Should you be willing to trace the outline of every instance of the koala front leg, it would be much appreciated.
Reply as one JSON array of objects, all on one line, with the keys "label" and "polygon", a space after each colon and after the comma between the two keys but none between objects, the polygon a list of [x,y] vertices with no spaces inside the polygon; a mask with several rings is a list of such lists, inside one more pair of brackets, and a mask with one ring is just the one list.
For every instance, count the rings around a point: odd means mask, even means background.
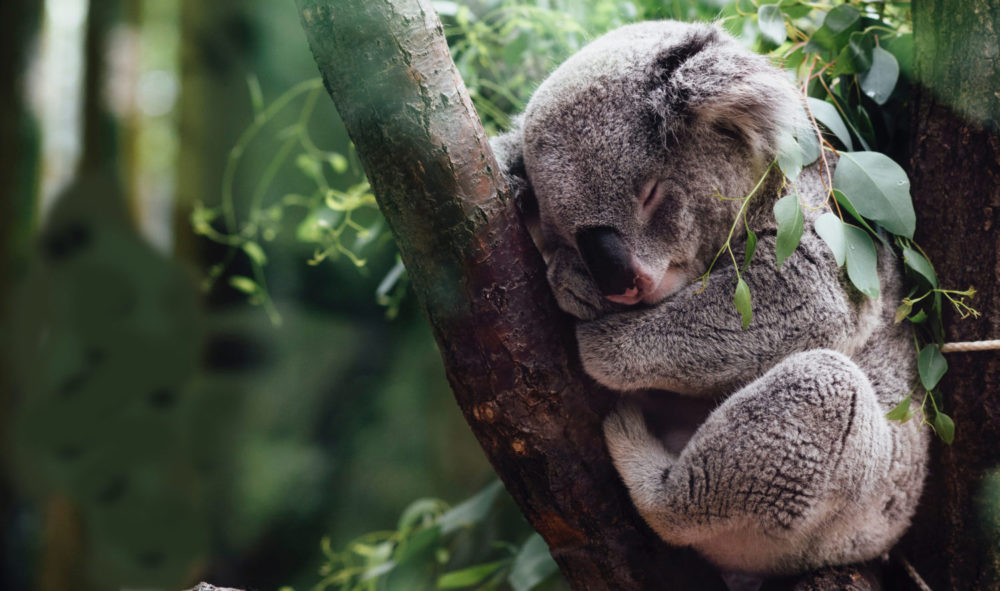
[{"label": "koala front leg", "polygon": [[[722,568],[757,573],[779,573],[872,558],[885,552],[906,527],[915,499],[912,491],[897,490],[890,475],[893,455],[908,454],[919,442],[916,421],[903,425],[887,423],[868,378],[851,360],[831,350],[814,350],[792,356],[726,400],[710,416],[674,460],[647,431],[641,414],[629,406],[605,420],[607,446],[640,514],[663,539],[675,545],[690,545]],[[899,506],[909,507],[901,516]]]},{"label": "koala front leg", "polygon": [[620,309],[601,295],[577,251],[567,246],[559,246],[550,253],[543,253],[547,266],[547,278],[560,308],[564,311],[582,320],[592,320],[607,312]]},{"label": "koala front leg", "polygon": [[841,273],[827,247],[813,232],[804,233],[799,249],[778,270],[774,264],[774,235],[762,236],[758,245],[759,264],[752,264],[743,275],[753,291],[754,317],[745,331],[732,301],[736,278],[732,264],[713,271],[706,290],[694,283],[652,307],[622,312],[579,323],[577,330],[581,359],[586,372],[606,386],[617,390],[660,389],[689,394],[717,394],[734,389],[757,377],[791,353],[821,347],[829,347],[850,354],[865,341],[877,324],[881,305],[862,298],[852,298],[841,283]]}]

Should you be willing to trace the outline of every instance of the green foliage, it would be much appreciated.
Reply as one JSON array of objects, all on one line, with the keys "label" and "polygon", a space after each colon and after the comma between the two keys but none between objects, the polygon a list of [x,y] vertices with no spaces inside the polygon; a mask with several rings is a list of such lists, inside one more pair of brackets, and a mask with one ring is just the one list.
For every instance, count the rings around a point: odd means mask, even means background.
[{"label": "green foliage", "polygon": [[[308,265],[344,258],[363,271],[368,265],[367,253],[392,242],[367,180],[339,189],[349,179],[363,177],[353,146],[347,155],[317,148],[308,131],[317,100],[322,94],[322,82],[317,78],[299,83],[266,106],[257,81],[251,77],[249,86],[255,117],[230,152],[222,187],[221,206],[213,209],[198,204],[189,216],[195,233],[231,248],[223,261],[209,269],[203,288],[210,289],[240,255],[248,261],[252,277],[228,277],[227,285],[247,295],[249,303],[262,306],[275,326],[282,319],[270,296],[264,272],[268,259],[265,249],[294,218],[295,240],[314,249]],[[443,1],[433,3],[445,26],[452,54],[486,129],[493,134],[508,128],[512,114],[522,111],[535,87],[557,65],[596,36],[621,25],[651,18],[710,19],[720,15],[720,1],[681,2],[597,0],[582,3],[569,0],[489,0],[472,6]],[[407,277],[399,258],[377,289],[376,301],[387,308],[387,317],[394,318],[406,293]],[[302,194],[271,195],[271,188],[276,176],[291,162],[312,185],[312,191]],[[253,175],[246,212],[238,212],[235,180],[240,173]],[[261,168],[247,171],[243,160],[254,145],[270,151],[269,161]],[[293,124],[265,133],[297,108],[299,114]]]},{"label": "green foliage", "polygon": [[875,223],[893,234],[912,239],[916,223],[915,214],[909,192],[909,181],[901,167],[885,155],[875,152],[842,152],[840,160],[835,171],[833,187],[843,193],[862,217]]},{"label": "green foliage", "polygon": [[486,590],[510,588],[516,591],[531,591],[551,579],[558,570],[545,543],[538,534],[532,534],[520,545],[496,541],[489,546],[486,557],[467,557],[461,551],[469,542],[469,535],[484,528],[489,516],[503,489],[500,481],[495,481],[473,496],[452,509],[442,500],[428,498],[415,500],[402,512],[395,530],[369,533],[351,542],[341,551],[333,550],[327,537],[321,542],[325,561],[320,570],[321,580],[312,591],[335,589],[342,591],[410,591],[448,589],[477,589]]},{"label": "green foliage", "polygon": [[[251,97],[255,112],[254,119],[231,150],[224,173],[220,206],[212,209],[197,203],[189,217],[196,234],[230,248],[226,258],[211,268],[203,287],[208,290],[239,254],[249,263],[253,277],[228,276],[229,286],[247,295],[250,302],[263,307],[274,325],[280,325],[281,318],[268,292],[264,269],[268,262],[265,245],[275,240],[290,219],[296,218],[295,239],[313,248],[312,265],[342,256],[361,269],[366,263],[363,253],[384,236],[384,225],[367,181],[355,184],[346,190],[337,190],[331,179],[340,180],[361,175],[353,153],[349,156],[317,148],[309,133],[309,124],[318,100],[323,94],[322,82],[317,78],[300,83],[287,91],[266,107],[254,79],[250,80]],[[291,162],[313,188],[306,194],[271,195],[271,188],[276,176]],[[256,170],[245,170],[244,159],[252,146],[266,145],[277,141],[265,166]],[[246,213],[238,216],[235,191],[236,179],[239,174],[254,175]],[[298,114],[292,124],[280,127],[281,118],[298,107]],[[387,301],[398,306],[398,298]],[[397,307],[390,307],[390,314],[394,314]]]},{"label": "green foliage", "polygon": [[775,218],[778,224],[778,228],[776,240],[776,252],[777,264],[779,268],[784,261],[798,247],[804,227],[804,217],[798,195],[793,193],[783,197],[776,202],[773,209]]},{"label": "green foliage", "polygon": [[[794,182],[804,167],[819,158],[827,189],[826,212],[818,217],[814,228],[829,247],[854,287],[870,298],[879,298],[878,255],[873,238],[901,254],[906,270],[906,295],[897,311],[896,322],[911,321],[919,351],[920,384],[925,392],[919,407],[922,418],[929,399],[934,412],[932,420],[923,419],[949,444],[954,436],[954,423],[940,408],[937,387],[947,368],[938,346],[943,343],[942,302],[947,299],[962,318],[979,314],[967,302],[975,293],[972,287],[964,291],[940,289],[934,268],[913,239],[916,219],[905,171],[881,150],[896,151],[894,123],[907,88],[899,76],[911,64],[912,34],[908,2],[849,0],[845,2],[805,2],[798,0],[742,0],[736,3],[736,14],[725,17],[726,23],[756,24],[756,33],[744,34],[744,40],[769,54],[792,71],[804,93],[817,138],[787,137],[780,139],[776,162],[788,182]],[[776,257],[779,266],[794,252],[802,232],[802,209],[796,194],[781,197],[774,208],[777,231]],[[756,249],[756,236],[748,229],[745,206],[757,188],[745,198],[732,229],[743,223],[747,231],[747,245],[742,268],[738,264],[734,304],[746,329],[751,316],[750,288],[739,273],[747,267]],[[912,393],[887,415],[893,420],[911,419]],[[840,156],[832,179],[827,154]],[[732,231],[716,257],[731,250]],[[833,134],[829,139],[822,137],[822,128]]]}]

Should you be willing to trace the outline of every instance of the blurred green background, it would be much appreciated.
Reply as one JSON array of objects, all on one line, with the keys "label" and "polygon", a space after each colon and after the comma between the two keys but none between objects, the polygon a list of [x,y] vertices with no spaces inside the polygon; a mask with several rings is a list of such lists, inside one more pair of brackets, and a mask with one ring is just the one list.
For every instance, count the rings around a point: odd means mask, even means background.
[{"label": "blurred green background", "polygon": [[[386,542],[414,549],[413,534],[437,523],[432,561],[440,572],[494,560],[481,579],[488,588],[531,588],[498,576],[517,555],[534,553],[539,581],[553,571],[544,547],[531,546],[530,529],[507,498],[495,501],[494,477],[451,397],[434,343],[419,312],[335,110],[319,84],[293,2],[270,0],[6,0],[0,9],[3,79],[0,132],[0,268],[3,346],[0,511],[0,589],[182,588],[198,581],[257,589],[333,585],[386,561]],[[445,24],[453,53],[489,132],[501,131],[551,69],[591,38],[618,25],[649,18],[726,19],[726,27],[751,42],[757,39],[754,3],[707,0],[482,0],[434,3]],[[462,510],[470,526],[457,533],[440,524],[449,504],[456,504],[488,487]]]}]

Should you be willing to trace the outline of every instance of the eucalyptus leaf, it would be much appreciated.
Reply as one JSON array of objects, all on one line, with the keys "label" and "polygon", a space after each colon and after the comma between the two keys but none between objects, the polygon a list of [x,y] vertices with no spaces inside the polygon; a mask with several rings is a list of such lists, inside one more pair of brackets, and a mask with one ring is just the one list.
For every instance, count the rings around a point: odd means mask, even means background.
[{"label": "eucalyptus leaf", "polygon": [[796,249],[800,241],[804,226],[804,216],[797,195],[790,194],[783,197],[776,202],[773,208],[778,227],[777,231],[776,248],[777,265],[779,269],[782,264]]},{"label": "eucalyptus leaf", "polygon": [[242,248],[249,258],[259,265],[265,265],[267,262],[267,257],[260,245],[252,241],[243,243]]},{"label": "eucalyptus leaf", "polygon": [[752,313],[751,298],[749,288],[746,282],[740,277],[734,295],[734,303],[741,316],[742,327],[745,331],[752,319]]},{"label": "eucalyptus leaf", "polygon": [[856,29],[860,21],[860,13],[857,8],[846,4],[842,4],[835,7],[825,14],[823,23],[815,32],[810,39],[806,47],[806,51],[817,52],[825,50],[834,54],[840,51],[846,43],[851,32]]},{"label": "eucalyptus leaf", "polygon": [[438,589],[450,589],[463,588],[478,584],[494,573],[506,564],[507,560],[503,560],[489,563],[476,565],[460,570],[447,573],[443,575],[439,578],[437,583]]},{"label": "eucalyptus leaf", "polygon": [[949,416],[942,412],[938,411],[935,416],[933,423],[934,429],[935,431],[945,444],[950,445],[953,443],[954,439],[955,426],[953,421]]},{"label": "eucalyptus leaf", "polygon": [[857,104],[854,110],[855,114],[854,122],[855,128],[854,130],[865,151],[871,151],[870,145],[876,143],[874,128],[867,110],[863,104]]},{"label": "eucalyptus leaf", "polygon": [[433,582],[432,557],[438,547],[442,533],[438,526],[433,526],[419,531],[403,543],[395,559],[395,565],[383,578],[385,591],[410,591],[429,587]]},{"label": "eucalyptus leaf", "polygon": [[757,244],[757,235],[752,231],[748,229],[747,232],[747,237],[746,241],[744,263],[741,270],[745,270],[749,265],[753,256],[754,256]]},{"label": "eucalyptus leaf", "polygon": [[834,187],[846,195],[859,213],[866,218],[879,224],[892,233],[912,239],[916,221],[915,214],[909,190],[909,181],[903,169],[886,155],[875,152],[850,152],[842,153],[834,175]]},{"label": "eucalyptus leaf", "polygon": [[942,296],[940,292],[934,292],[932,308],[933,313],[928,315],[929,323],[934,342],[940,343],[944,343],[944,335],[942,319],[943,317],[943,307]]},{"label": "eucalyptus leaf", "polygon": [[778,5],[774,4],[765,4],[758,7],[758,25],[764,39],[774,45],[781,45],[787,38],[787,33],[782,12]]},{"label": "eucalyptus leaf", "polygon": [[898,324],[904,320],[908,317],[913,310],[913,304],[906,300],[903,301],[896,310],[896,314],[892,321],[894,324]]},{"label": "eucalyptus leaf", "polygon": [[920,310],[908,319],[912,323],[917,324],[921,324],[927,320],[928,316],[925,310]]},{"label": "eucalyptus leaf", "polygon": [[894,323],[898,324],[908,317],[912,311],[913,304],[908,301],[903,301],[898,307],[894,317]]},{"label": "eucalyptus leaf", "polygon": [[923,347],[920,351],[918,357],[918,369],[921,382],[925,389],[929,391],[936,387],[940,380],[947,371],[948,367],[946,362],[938,346],[934,344],[930,344]]},{"label": "eucalyptus leaf", "polygon": [[808,102],[809,108],[814,118],[828,129],[841,143],[848,150],[853,150],[853,145],[850,134],[839,113],[834,105],[825,101],[811,97],[809,97]]},{"label": "eucalyptus leaf", "polygon": [[910,409],[911,401],[911,395],[908,395],[894,408],[885,415],[888,420],[894,420],[904,422],[910,419],[913,415]]},{"label": "eucalyptus leaf", "polygon": [[851,74],[867,72],[872,66],[872,54],[875,47],[873,36],[861,31],[851,33],[847,44],[838,56],[836,67],[830,75],[835,76],[842,74]]},{"label": "eucalyptus leaf", "polygon": [[901,74],[905,79],[913,79],[913,33],[905,33],[880,38],[880,46],[894,55],[900,68]]},{"label": "eucalyptus leaf", "polygon": [[846,260],[846,239],[843,228],[844,224],[835,214],[828,212],[823,214],[815,221],[814,226],[816,232],[830,248],[836,260],[838,266],[843,266]]},{"label": "eucalyptus leaf", "polygon": [[418,498],[410,503],[402,512],[397,523],[397,529],[406,532],[420,525],[430,523],[441,511],[444,506],[443,501],[433,498]]},{"label": "eucalyptus leaf", "polygon": [[486,516],[503,487],[500,481],[496,480],[472,497],[448,511],[435,522],[440,526],[442,534],[447,534],[459,528],[477,524]]},{"label": "eucalyptus leaf", "polygon": [[796,141],[800,148],[802,153],[802,164],[804,167],[812,164],[820,157],[822,148],[821,148],[819,139],[811,127],[802,131],[795,136]]},{"label": "eucalyptus leaf", "polygon": [[872,53],[872,61],[870,69],[859,76],[859,81],[862,91],[878,104],[882,105],[888,100],[897,83],[900,69],[897,61],[893,54],[880,47],[875,47]]},{"label": "eucalyptus leaf", "polygon": [[794,182],[800,174],[803,167],[803,160],[804,156],[803,151],[799,144],[791,133],[783,133],[778,142],[777,157],[778,165],[785,176],[789,181]]},{"label": "eucalyptus leaf", "polygon": [[875,300],[879,297],[880,285],[877,269],[877,257],[874,245],[868,233],[862,229],[849,224],[843,224],[843,230],[846,243],[846,261],[848,277],[858,290]]},{"label": "eucalyptus leaf", "polygon": [[839,190],[834,189],[833,193],[836,201],[841,209],[846,212],[856,221],[873,235],[879,238],[881,242],[888,247],[889,243],[860,215],[850,199]]},{"label": "eucalyptus leaf", "polygon": [[937,276],[930,262],[921,254],[912,248],[903,247],[903,259],[906,266],[925,279],[932,288],[937,288],[939,285]]},{"label": "eucalyptus leaf", "polygon": [[231,286],[241,292],[252,295],[258,293],[261,289],[259,285],[256,282],[249,278],[244,276],[232,276],[227,280]]},{"label": "eucalyptus leaf", "polygon": [[552,558],[547,545],[540,535],[536,533],[529,537],[516,556],[507,581],[515,591],[529,591],[543,582],[557,571],[558,567]]},{"label": "eucalyptus leaf", "polygon": [[330,153],[328,156],[328,161],[332,169],[338,174],[344,174],[349,169],[349,164],[346,157],[339,153]]}]

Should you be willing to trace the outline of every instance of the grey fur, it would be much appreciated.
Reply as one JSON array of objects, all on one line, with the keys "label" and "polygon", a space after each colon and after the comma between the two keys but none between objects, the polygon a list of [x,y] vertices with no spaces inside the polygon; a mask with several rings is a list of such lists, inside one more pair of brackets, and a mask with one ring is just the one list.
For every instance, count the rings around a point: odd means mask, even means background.
[{"label": "grey fur", "polygon": [[[753,261],[743,275],[753,294],[754,318],[745,331],[732,303],[736,274],[729,258],[719,259],[703,292],[694,280],[705,271],[728,234],[740,203],[773,161],[778,138],[805,125],[800,96],[782,72],[714,26],[657,22],[628,26],[600,38],[564,63],[539,87],[513,131],[494,140],[494,146],[524,206],[527,222],[549,268],[548,278],[560,307],[580,319],[577,332],[583,368],[602,384],[623,392],[657,388],[720,401],[679,453],[672,453],[651,433],[639,408],[626,402],[604,422],[608,450],[640,513],[664,541],[693,547],[724,569],[764,574],[783,573],[874,558],[887,551],[906,529],[918,501],[926,469],[927,435],[917,422],[889,422],[884,416],[917,382],[909,331],[892,321],[900,295],[899,270],[891,253],[883,252],[879,262],[882,298],[873,301],[853,289],[813,227],[825,194],[817,165],[803,172],[795,187],[805,203],[806,226],[799,248],[779,269],[775,262],[776,230],[771,210],[784,184],[773,170],[751,202],[748,218],[760,241]],[[601,295],[576,246],[578,231],[595,227],[613,228],[658,286],[638,307],[611,303]],[[653,210],[640,207],[641,193],[658,180],[663,199]],[[733,241],[740,261],[746,233],[739,225]]]}]

